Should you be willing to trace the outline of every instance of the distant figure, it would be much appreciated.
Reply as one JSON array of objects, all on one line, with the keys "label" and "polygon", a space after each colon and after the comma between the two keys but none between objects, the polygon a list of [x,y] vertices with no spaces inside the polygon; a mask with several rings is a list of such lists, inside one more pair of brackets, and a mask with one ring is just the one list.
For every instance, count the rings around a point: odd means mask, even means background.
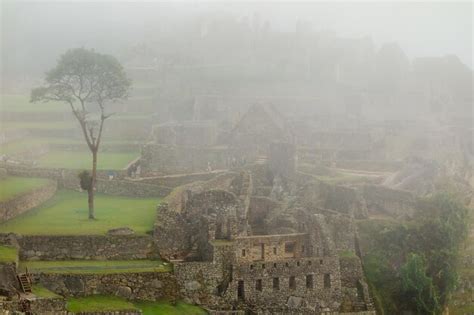
[{"label": "distant figure", "polygon": [[210,172],[212,172],[211,162],[210,164],[209,160],[207,166],[207,171]]},{"label": "distant figure", "polygon": [[114,175],[115,175],[113,171],[109,171],[108,174],[108,176],[109,180],[113,180],[114,179]]}]

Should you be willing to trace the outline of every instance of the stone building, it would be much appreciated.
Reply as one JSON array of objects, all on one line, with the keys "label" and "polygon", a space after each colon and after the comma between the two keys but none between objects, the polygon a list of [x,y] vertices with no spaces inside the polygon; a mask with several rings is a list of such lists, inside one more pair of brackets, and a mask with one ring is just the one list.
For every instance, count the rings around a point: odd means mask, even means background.
[{"label": "stone building", "polygon": [[270,150],[270,144],[274,142],[278,142],[295,143],[289,126],[282,115],[275,107],[270,104],[265,104],[259,103],[250,107],[248,111],[244,114],[240,120],[232,130],[230,136],[230,146],[237,152],[250,161],[255,159],[259,156],[267,156]]},{"label": "stone building", "polygon": [[[353,221],[353,212],[325,209],[304,201],[305,195],[296,195],[287,188],[298,184],[289,185],[289,181],[306,182],[297,178],[297,172],[283,187],[282,198],[275,200],[270,190],[261,188],[273,183],[280,175],[272,171],[271,162],[244,168],[237,172],[228,172],[208,181],[189,184],[178,188],[165,199],[165,203],[159,206],[154,234],[161,256],[174,262],[176,278],[181,285],[180,294],[187,300],[215,310],[235,310],[250,311],[260,314],[267,312],[286,314],[294,312],[301,314],[320,314],[326,312],[343,312],[372,311],[373,307],[359,259],[356,255],[356,236]],[[340,255],[349,251],[353,256],[343,261]],[[318,190],[318,186],[302,184]],[[339,230],[340,225],[346,227],[343,231]],[[323,198],[330,198],[323,194]]]}]

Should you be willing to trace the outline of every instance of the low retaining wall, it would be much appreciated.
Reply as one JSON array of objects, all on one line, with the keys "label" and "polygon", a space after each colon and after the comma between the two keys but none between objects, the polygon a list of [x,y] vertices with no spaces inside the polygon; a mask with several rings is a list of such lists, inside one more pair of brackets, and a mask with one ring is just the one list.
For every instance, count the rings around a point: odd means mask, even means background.
[{"label": "low retaining wall", "polygon": [[98,180],[96,186],[97,192],[112,195],[138,197],[146,198],[151,197],[159,197],[161,198],[167,196],[171,192],[172,188],[144,183],[142,182],[131,180]]},{"label": "low retaining wall", "polygon": [[165,186],[173,188],[197,181],[207,181],[217,176],[226,172],[227,171],[211,171],[213,172],[198,173],[182,174],[162,176],[147,177],[136,180],[140,182],[145,183],[162,186]]},{"label": "low retaining wall", "polygon": [[143,273],[94,274],[49,274],[41,273],[34,276],[36,281],[48,289],[58,294],[68,297],[72,296],[77,297],[95,294],[116,295],[131,300],[137,300],[154,301],[164,299],[175,301],[178,297],[178,288],[176,278],[173,273],[167,272],[160,273],[152,272],[145,272]]},{"label": "low retaining wall", "polygon": [[13,218],[29,210],[38,206],[46,201],[52,197],[55,193],[57,189],[57,182],[52,180],[46,185],[31,191],[26,192],[11,199],[4,202],[0,202],[0,222],[2,222]]},{"label": "low retaining wall", "polygon": [[86,235],[82,236],[16,236],[20,249],[19,255],[21,260],[126,260],[135,259],[158,258],[159,254],[151,236],[147,235],[125,235],[121,236],[95,235]]},{"label": "low retaining wall", "polygon": [[[8,174],[12,176],[31,177],[38,177],[54,179],[60,182],[63,180],[77,180],[77,186],[79,182],[78,175],[81,170],[79,169],[71,169],[49,168],[33,167],[26,165],[22,165],[6,163],[2,163],[0,167],[7,169]],[[109,170],[97,170],[97,178],[108,179],[109,174]],[[114,170],[115,176],[117,178],[124,178],[126,175],[126,170]]]},{"label": "low retaining wall", "polygon": [[[97,192],[111,195],[146,198],[151,197],[166,197],[173,189],[165,185],[148,183],[140,180],[123,179],[126,175],[126,170],[114,171],[116,177],[111,180],[108,179],[109,171],[98,171],[97,188]],[[78,176],[80,170],[45,168],[33,168],[25,166],[15,165],[7,165],[6,169],[9,175],[14,176],[33,177],[50,178],[58,181],[58,186],[62,188],[74,190],[80,189],[80,182]]]},{"label": "low retaining wall", "polygon": [[[66,301],[61,298],[39,298],[35,299],[30,299],[29,304],[32,314],[39,314],[60,315],[73,314],[66,311]],[[16,311],[22,311],[22,304],[18,301],[6,301],[1,304],[0,314],[17,314]]]}]

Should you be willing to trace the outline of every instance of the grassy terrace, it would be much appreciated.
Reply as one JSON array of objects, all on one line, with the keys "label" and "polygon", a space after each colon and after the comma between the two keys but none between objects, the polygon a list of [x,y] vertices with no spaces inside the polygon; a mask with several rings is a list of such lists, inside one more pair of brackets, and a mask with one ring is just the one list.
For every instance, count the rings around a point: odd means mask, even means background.
[{"label": "grassy terrace", "polygon": [[46,298],[58,298],[62,297],[49,290],[38,284],[36,284],[32,286],[32,293],[39,297]]},{"label": "grassy terrace", "polygon": [[21,270],[25,270],[25,268],[34,273],[65,274],[103,274],[126,273],[153,272],[168,272],[172,270],[171,264],[157,260],[148,260],[110,261],[95,261],[86,260],[82,261],[21,261],[19,268]]},{"label": "grassy terrace", "polygon": [[0,263],[16,262],[18,255],[18,251],[16,248],[8,246],[0,246]]},{"label": "grassy terrace", "polygon": [[167,301],[149,302],[132,302],[113,296],[94,295],[96,296],[91,296],[79,298],[70,298],[67,302],[67,309],[72,312],[87,312],[110,311],[141,309],[144,315],[154,315],[158,314],[165,315],[202,315],[207,314],[204,310],[196,306],[180,302],[173,304]]},{"label": "grassy terrace", "polygon": [[52,121],[50,122],[2,122],[1,126],[1,130],[10,130],[25,129],[29,129],[58,130],[58,131],[74,129],[79,128],[79,125],[75,122]]},{"label": "grassy terrace", "polygon": [[[52,151],[40,157],[38,167],[53,168],[82,169],[89,169],[91,166],[92,157],[90,152],[78,152],[56,151]],[[119,153],[101,152],[98,157],[98,169],[107,170],[117,170],[125,168],[128,164],[138,156],[138,153]]]},{"label": "grassy terrace", "polygon": [[50,182],[48,179],[40,178],[11,177],[10,177],[0,180],[0,202],[4,202],[9,200],[13,198],[18,195],[28,192],[46,185]]},{"label": "grassy terrace", "polygon": [[[69,145],[67,144],[78,145],[82,145],[86,148],[86,142],[82,139],[76,139],[54,138],[32,138],[28,137],[27,139],[16,140],[2,145],[0,147],[0,154],[9,154],[20,153],[28,150],[35,146],[51,144],[62,144]],[[115,140],[103,139],[101,146],[108,145],[135,144],[135,141],[119,140]]]},{"label": "grassy terrace", "polygon": [[27,235],[70,235],[105,234],[109,229],[126,226],[130,227],[137,233],[143,234],[151,230],[155,219],[155,209],[160,200],[151,198],[146,199],[142,199],[102,195],[98,194],[95,201],[96,220],[88,220],[87,195],[84,193],[64,190],[59,192],[50,200],[41,206],[4,223],[0,224],[0,233],[7,232],[12,232]]},{"label": "grassy terrace", "polygon": [[8,94],[0,96],[0,111],[17,112],[61,112],[69,110],[66,105],[62,103],[57,102],[41,103],[30,103],[29,101],[30,99],[28,95],[17,95]]},{"label": "grassy terrace", "polygon": [[121,310],[133,310],[137,308],[130,302],[125,300],[118,297],[110,296],[94,295],[96,296],[92,296],[80,298],[72,298],[68,299],[67,306],[68,311],[75,313],[84,312],[118,311]]}]

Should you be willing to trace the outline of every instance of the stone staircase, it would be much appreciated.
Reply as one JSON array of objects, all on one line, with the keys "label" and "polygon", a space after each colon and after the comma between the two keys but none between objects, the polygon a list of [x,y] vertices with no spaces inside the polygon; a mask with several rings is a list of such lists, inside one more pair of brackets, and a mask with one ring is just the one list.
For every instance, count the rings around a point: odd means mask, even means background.
[{"label": "stone staircase", "polygon": [[18,274],[17,277],[21,288],[24,293],[32,293],[31,281],[27,273],[21,273],[23,274]]}]

